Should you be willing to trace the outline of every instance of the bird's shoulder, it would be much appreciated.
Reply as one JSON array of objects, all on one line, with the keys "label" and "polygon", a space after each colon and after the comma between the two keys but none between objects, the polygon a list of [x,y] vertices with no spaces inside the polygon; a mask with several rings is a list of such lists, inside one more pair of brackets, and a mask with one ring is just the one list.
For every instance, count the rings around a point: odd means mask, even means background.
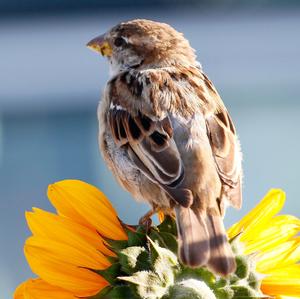
[{"label": "bird's shoulder", "polygon": [[218,110],[222,109],[223,105],[221,98],[212,83],[200,68],[192,66],[177,67],[154,68],[143,70],[135,70],[133,69],[124,71],[113,77],[107,84],[106,92],[110,102],[133,113],[141,112],[147,115],[161,118],[165,117],[166,112],[179,114],[185,117],[193,116],[195,112],[200,111],[205,114],[211,114]]}]

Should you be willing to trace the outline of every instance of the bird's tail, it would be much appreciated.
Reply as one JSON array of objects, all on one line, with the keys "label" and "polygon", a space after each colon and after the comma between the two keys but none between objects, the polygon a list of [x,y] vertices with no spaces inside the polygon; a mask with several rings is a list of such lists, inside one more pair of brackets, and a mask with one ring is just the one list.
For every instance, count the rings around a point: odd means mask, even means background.
[{"label": "bird's tail", "polygon": [[231,273],[235,272],[236,266],[235,258],[230,245],[228,241],[227,236],[221,216],[217,215],[207,215],[206,222],[210,238],[210,257],[208,262],[207,267],[215,273],[219,274],[223,276],[226,276]]},{"label": "bird's tail", "polygon": [[204,212],[196,212],[190,208],[185,208],[181,206],[176,206],[175,208],[178,231],[179,247],[179,259],[185,264],[190,267],[195,267],[206,266],[215,273],[225,276],[235,271],[236,267],[234,256],[228,241],[221,216],[216,216],[208,215]]},{"label": "bird's tail", "polygon": [[210,254],[209,233],[207,228],[204,215],[196,215],[194,211],[190,208],[185,208],[181,206],[177,205],[175,208],[177,225],[178,230],[179,248],[179,257],[184,264],[191,267],[196,267],[208,264]]}]

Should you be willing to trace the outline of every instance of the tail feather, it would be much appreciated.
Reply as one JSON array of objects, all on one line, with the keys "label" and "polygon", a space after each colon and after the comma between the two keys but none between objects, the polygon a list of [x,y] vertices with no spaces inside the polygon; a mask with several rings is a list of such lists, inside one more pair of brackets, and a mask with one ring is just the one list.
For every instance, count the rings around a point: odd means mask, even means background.
[{"label": "tail feather", "polygon": [[180,206],[176,206],[175,209],[177,222],[179,242],[179,257],[183,263],[191,267],[198,267],[204,265],[206,265],[209,259],[209,243],[208,232],[206,227],[205,218],[201,215],[196,215],[191,208],[187,208]]},{"label": "tail feather", "polygon": [[228,242],[226,233],[221,216],[197,212],[190,208],[186,208],[178,205],[175,208],[178,231],[179,247],[178,253],[181,261],[189,267],[194,267],[207,266],[210,270],[219,275],[226,276],[235,271],[236,267],[235,259],[230,245]]},{"label": "tail feather", "polygon": [[221,217],[217,215],[208,215],[206,219],[207,226],[210,238],[210,258],[207,265],[209,269],[210,269],[215,273],[217,273],[223,276],[226,276],[236,270],[236,264],[233,252],[227,238],[226,232],[224,227],[223,222]]}]

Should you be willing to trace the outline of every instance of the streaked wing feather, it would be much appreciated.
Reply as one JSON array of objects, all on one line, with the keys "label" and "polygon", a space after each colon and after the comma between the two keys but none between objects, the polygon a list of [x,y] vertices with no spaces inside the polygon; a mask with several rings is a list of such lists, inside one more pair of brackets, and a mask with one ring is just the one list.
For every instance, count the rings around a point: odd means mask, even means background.
[{"label": "streaked wing feather", "polygon": [[224,184],[228,186],[228,192],[229,198],[228,198],[233,206],[239,208],[242,200],[241,193],[241,165],[240,150],[234,126],[230,117],[225,108],[215,114],[214,114],[207,119],[207,129],[218,172]]},{"label": "streaked wing feather", "polygon": [[115,143],[119,146],[127,145],[129,155],[131,159],[140,170],[151,180],[157,183],[177,202],[183,206],[189,206],[193,199],[192,194],[189,190],[178,187],[183,179],[184,175],[184,171],[180,155],[173,137],[172,126],[168,116],[162,120],[152,120],[146,116],[139,113],[132,117],[125,109],[118,109],[114,105],[109,111],[108,119]]}]

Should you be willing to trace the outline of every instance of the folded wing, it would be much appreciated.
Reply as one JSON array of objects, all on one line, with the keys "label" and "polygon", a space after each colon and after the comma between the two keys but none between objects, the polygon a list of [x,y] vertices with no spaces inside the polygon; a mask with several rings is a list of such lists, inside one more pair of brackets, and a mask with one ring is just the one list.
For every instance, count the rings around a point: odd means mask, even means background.
[{"label": "folded wing", "polygon": [[161,120],[153,120],[139,112],[134,115],[131,114],[119,105],[112,105],[110,108],[108,118],[111,130],[114,140],[117,145],[126,147],[130,157],[137,167],[142,172],[151,180],[159,184],[170,196],[173,200],[183,206],[187,207],[191,205],[193,200],[191,191],[184,188],[180,188],[180,184],[184,177],[184,169],[179,152],[173,137],[173,129],[170,120],[168,116]]},{"label": "folded wing", "polygon": [[231,119],[225,108],[215,114],[214,114],[207,119],[207,129],[209,138],[217,169],[220,177],[226,190],[230,203],[236,208],[240,208],[242,202],[241,183],[241,159],[240,148],[235,129]]}]

